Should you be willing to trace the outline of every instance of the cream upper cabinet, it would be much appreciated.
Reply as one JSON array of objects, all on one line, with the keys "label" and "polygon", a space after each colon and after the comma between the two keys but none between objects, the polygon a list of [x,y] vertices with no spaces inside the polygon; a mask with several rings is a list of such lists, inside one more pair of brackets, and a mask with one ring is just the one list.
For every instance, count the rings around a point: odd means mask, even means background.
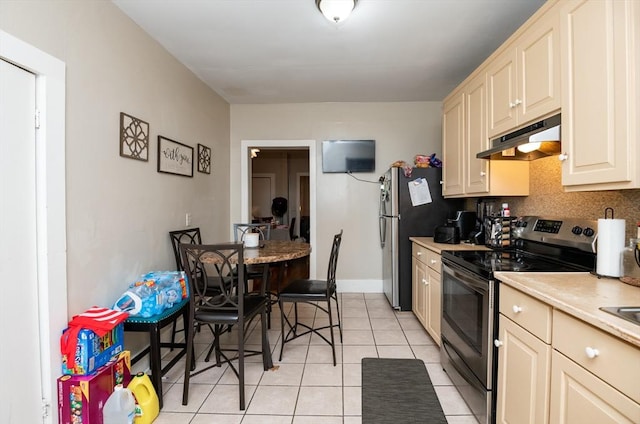
[{"label": "cream upper cabinet", "polygon": [[562,145],[563,150],[562,183],[567,191],[634,188],[640,187],[639,144],[638,124],[640,120],[640,3],[635,0],[568,0],[560,3],[560,22],[562,45]]},{"label": "cream upper cabinet", "polygon": [[490,138],[506,133],[528,122],[534,121],[560,109],[561,102],[560,85],[560,65],[559,16],[556,9],[551,9],[534,21],[514,40],[510,46],[489,63],[487,68],[488,124],[488,134]]},{"label": "cream upper cabinet", "polygon": [[488,147],[489,143],[486,131],[486,73],[480,72],[458,91],[449,96],[444,102],[443,115],[443,193],[444,197],[497,196],[521,196],[529,194],[529,163],[525,161],[491,161],[476,158],[476,154]]},{"label": "cream upper cabinet", "polygon": [[460,92],[453,95],[444,103],[442,128],[443,130],[443,196],[449,196],[460,195],[464,194],[464,156],[465,152],[464,147],[464,94]]}]

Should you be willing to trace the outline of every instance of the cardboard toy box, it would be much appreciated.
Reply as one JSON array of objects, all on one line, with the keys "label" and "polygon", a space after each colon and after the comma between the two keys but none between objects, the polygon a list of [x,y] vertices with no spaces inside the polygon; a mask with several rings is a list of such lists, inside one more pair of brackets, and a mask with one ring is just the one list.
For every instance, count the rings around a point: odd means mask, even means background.
[{"label": "cardboard toy box", "polygon": [[86,329],[82,329],[78,334],[78,338],[75,359],[75,366],[71,370],[67,366],[67,360],[66,355],[62,355],[62,374],[69,375],[84,375],[93,373],[95,370],[104,365],[115,355],[120,354],[123,350],[124,334],[124,324],[120,323],[102,337],[98,337],[93,331]]},{"label": "cardboard toy box", "polygon": [[131,377],[131,360],[129,351],[123,351],[105,365],[99,368],[93,375],[64,375],[57,380],[58,394],[58,410],[59,424],[103,424],[102,410],[104,405],[117,384],[129,385]]}]

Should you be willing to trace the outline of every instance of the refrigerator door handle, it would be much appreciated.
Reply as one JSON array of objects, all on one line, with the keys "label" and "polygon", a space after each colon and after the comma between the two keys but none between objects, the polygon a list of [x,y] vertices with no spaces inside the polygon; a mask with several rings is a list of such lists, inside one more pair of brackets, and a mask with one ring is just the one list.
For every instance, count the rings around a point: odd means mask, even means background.
[{"label": "refrigerator door handle", "polygon": [[382,214],[379,218],[379,222],[380,240],[381,248],[385,248],[386,238],[386,219]]}]

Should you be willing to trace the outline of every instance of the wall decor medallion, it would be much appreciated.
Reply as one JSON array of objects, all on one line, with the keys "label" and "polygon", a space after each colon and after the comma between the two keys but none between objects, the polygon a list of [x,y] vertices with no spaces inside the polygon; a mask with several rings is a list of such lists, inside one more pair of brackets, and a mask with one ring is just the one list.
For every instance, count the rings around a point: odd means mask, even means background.
[{"label": "wall decor medallion", "polygon": [[189,146],[167,138],[162,136],[158,136],[158,161],[157,170],[158,172],[174,174],[189,177],[193,177],[193,169],[194,149]]},{"label": "wall decor medallion", "polygon": [[211,170],[211,150],[209,147],[199,144],[198,145],[198,172],[210,174]]},{"label": "wall decor medallion", "polygon": [[149,152],[149,123],[122,112],[120,114],[120,156],[148,162]]}]

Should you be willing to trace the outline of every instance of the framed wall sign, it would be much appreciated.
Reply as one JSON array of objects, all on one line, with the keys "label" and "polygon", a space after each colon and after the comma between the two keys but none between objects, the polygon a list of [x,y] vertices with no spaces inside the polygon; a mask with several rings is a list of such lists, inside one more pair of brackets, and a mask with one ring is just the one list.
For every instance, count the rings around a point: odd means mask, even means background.
[{"label": "framed wall sign", "polygon": [[198,145],[198,172],[210,174],[211,170],[211,150],[209,147],[199,144]]},{"label": "framed wall sign", "polygon": [[162,136],[158,136],[158,159],[157,172],[167,173],[189,177],[193,177],[193,169],[194,149],[189,146],[167,138]]}]

